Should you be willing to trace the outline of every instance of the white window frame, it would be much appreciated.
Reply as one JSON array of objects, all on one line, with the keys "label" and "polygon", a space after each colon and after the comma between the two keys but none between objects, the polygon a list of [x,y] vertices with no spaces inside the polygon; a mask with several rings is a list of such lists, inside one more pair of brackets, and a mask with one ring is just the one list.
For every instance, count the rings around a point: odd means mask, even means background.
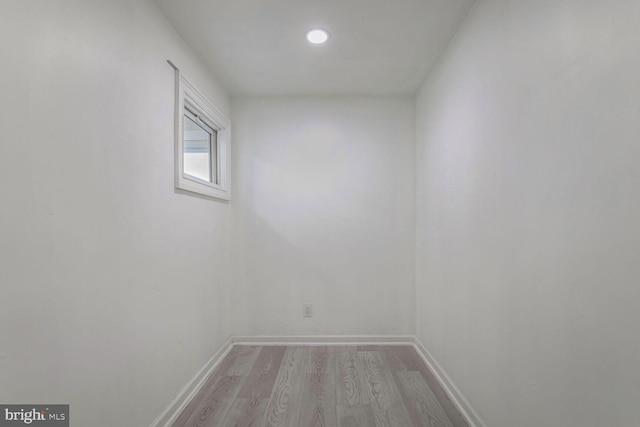
[{"label": "white window frame", "polygon": [[[230,179],[230,121],[216,109],[176,68],[176,95],[175,118],[175,188],[217,199],[230,200],[231,196]],[[202,180],[184,173],[184,116],[187,106],[190,113],[196,115],[198,119],[217,133],[217,153],[216,157],[217,163],[215,169],[218,175],[217,183]]]}]

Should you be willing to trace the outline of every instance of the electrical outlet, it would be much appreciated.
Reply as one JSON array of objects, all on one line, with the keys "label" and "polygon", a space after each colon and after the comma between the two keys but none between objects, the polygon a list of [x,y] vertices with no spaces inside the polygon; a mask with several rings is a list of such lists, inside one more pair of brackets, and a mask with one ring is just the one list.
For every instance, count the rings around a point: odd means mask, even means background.
[{"label": "electrical outlet", "polygon": [[303,317],[312,317],[313,313],[313,306],[310,304],[303,304]]}]

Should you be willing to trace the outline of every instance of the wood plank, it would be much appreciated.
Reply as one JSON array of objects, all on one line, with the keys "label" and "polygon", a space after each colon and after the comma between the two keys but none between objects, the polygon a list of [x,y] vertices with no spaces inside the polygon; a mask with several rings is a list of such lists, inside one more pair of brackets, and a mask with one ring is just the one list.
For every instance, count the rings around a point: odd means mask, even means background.
[{"label": "wood plank", "polygon": [[233,402],[239,389],[242,377],[224,376],[219,378],[214,384],[203,393],[199,393],[193,401],[198,403],[188,411],[184,410],[173,425],[175,427],[212,427],[219,426]]},{"label": "wood plank", "polygon": [[309,358],[309,347],[288,347],[283,358],[278,376],[275,382],[268,406],[266,411],[264,427],[296,427],[300,416],[300,409],[302,401],[302,379],[304,375],[306,362]]},{"label": "wood plank", "polygon": [[250,373],[254,363],[258,356],[261,348],[257,346],[238,346],[240,350],[239,351],[232,364],[227,371],[225,375],[232,376],[246,376]]},{"label": "wood plank", "polygon": [[376,425],[375,422],[373,412],[369,405],[357,405],[353,406],[343,405],[337,405],[336,407],[338,427],[372,427]]},{"label": "wood plank", "polygon": [[269,398],[272,392],[275,381],[277,377],[284,354],[286,350],[286,346],[270,346],[262,348],[256,359],[251,370],[238,394],[238,398],[247,398],[254,399]]},{"label": "wood plank", "polygon": [[[209,411],[216,409],[209,406],[213,397],[221,395],[223,389],[232,385],[238,385],[241,379],[230,380],[225,374],[233,364],[237,357],[241,357],[244,353],[243,348],[233,347],[227,356],[222,360],[217,368],[211,374],[203,386],[185,408],[173,424],[174,427],[180,427],[190,425],[195,425],[195,421],[193,421],[194,414],[198,414],[202,415],[205,408],[209,407]],[[216,411],[220,410],[220,404],[217,402]],[[228,390],[226,396],[229,397]]]},{"label": "wood plank", "polygon": [[303,385],[304,387],[300,417],[298,422],[298,426],[303,427],[333,427],[337,426],[336,402],[335,393],[335,372],[329,370],[325,372],[306,374]]},{"label": "wood plank", "polygon": [[404,371],[408,370],[403,361],[402,353],[407,350],[407,346],[390,346],[384,348],[383,353],[385,357],[386,361],[390,368],[392,372]]},{"label": "wood plank", "polygon": [[[374,346],[369,345],[365,346],[358,346],[359,351],[373,351],[378,350],[382,352],[384,360],[388,366],[399,393],[414,426],[422,426],[429,420],[425,420],[421,415],[419,410],[409,398],[402,385],[397,375],[397,372],[406,372],[406,368],[403,363],[399,355],[395,350],[397,346]],[[405,346],[401,351],[405,350],[410,347]]]},{"label": "wood plank", "polygon": [[404,404],[407,409],[414,426],[417,427],[425,425],[425,421],[420,414],[418,409],[409,398],[402,385],[398,377],[398,372],[407,372],[405,367],[397,353],[392,351],[388,346],[383,349],[383,354],[392,374],[394,380],[399,391]]},{"label": "wood plank", "polygon": [[429,427],[433,426],[442,427],[454,427],[436,398],[433,392],[428,386],[421,374],[416,371],[405,371],[403,372],[398,372],[397,376],[401,384],[411,403],[410,410],[414,408],[418,411],[419,417],[422,423],[419,425]]},{"label": "wood plank", "polygon": [[261,399],[244,398],[240,398],[235,400],[232,406],[229,410],[225,419],[221,426],[230,427],[258,427],[262,426],[269,399],[265,398]]},{"label": "wood plank", "polygon": [[432,391],[443,409],[452,423],[454,427],[470,427],[461,413],[446,393],[434,375],[420,357],[412,346],[390,346],[385,351],[392,369],[397,368],[398,362],[402,367],[397,370],[416,371],[421,373],[431,391]]},{"label": "wood plank", "polygon": [[333,355],[335,352],[333,347],[327,346],[313,346],[309,348],[309,360],[306,371],[308,373],[319,373],[326,372],[328,369],[331,370],[332,366],[329,361],[333,359]]},{"label": "wood plank", "polygon": [[380,351],[386,346],[382,346],[373,344],[374,345],[358,345],[357,347],[357,351]]},{"label": "wood plank", "polygon": [[336,349],[336,353],[334,359],[334,363],[336,374],[336,404],[347,406],[364,405],[369,404],[369,396],[365,384],[362,364],[356,348],[344,346]]},{"label": "wood plank", "polygon": [[411,419],[393,379],[393,377],[380,352],[358,352],[363,362],[365,376],[367,384],[376,427],[380,427],[409,426],[413,425]]}]

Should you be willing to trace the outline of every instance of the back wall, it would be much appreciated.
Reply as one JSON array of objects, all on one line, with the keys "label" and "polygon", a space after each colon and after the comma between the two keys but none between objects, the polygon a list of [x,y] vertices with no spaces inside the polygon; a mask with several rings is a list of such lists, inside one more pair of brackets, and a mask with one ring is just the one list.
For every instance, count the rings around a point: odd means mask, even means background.
[{"label": "back wall", "polygon": [[[321,97],[301,98],[236,98],[232,100],[234,159],[234,260],[235,299],[247,301],[244,327],[253,334],[405,334],[413,332],[414,192],[414,104],[412,98]],[[302,303],[314,304],[313,318],[302,318]]]}]

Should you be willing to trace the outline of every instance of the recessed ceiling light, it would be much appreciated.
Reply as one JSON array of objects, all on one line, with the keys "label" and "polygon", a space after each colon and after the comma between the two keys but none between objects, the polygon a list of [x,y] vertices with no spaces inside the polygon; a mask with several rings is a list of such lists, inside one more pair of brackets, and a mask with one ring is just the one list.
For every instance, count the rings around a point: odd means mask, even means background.
[{"label": "recessed ceiling light", "polygon": [[327,31],[323,29],[313,29],[309,31],[308,30],[306,37],[309,42],[313,44],[321,44],[325,43],[328,39],[329,35]]}]

